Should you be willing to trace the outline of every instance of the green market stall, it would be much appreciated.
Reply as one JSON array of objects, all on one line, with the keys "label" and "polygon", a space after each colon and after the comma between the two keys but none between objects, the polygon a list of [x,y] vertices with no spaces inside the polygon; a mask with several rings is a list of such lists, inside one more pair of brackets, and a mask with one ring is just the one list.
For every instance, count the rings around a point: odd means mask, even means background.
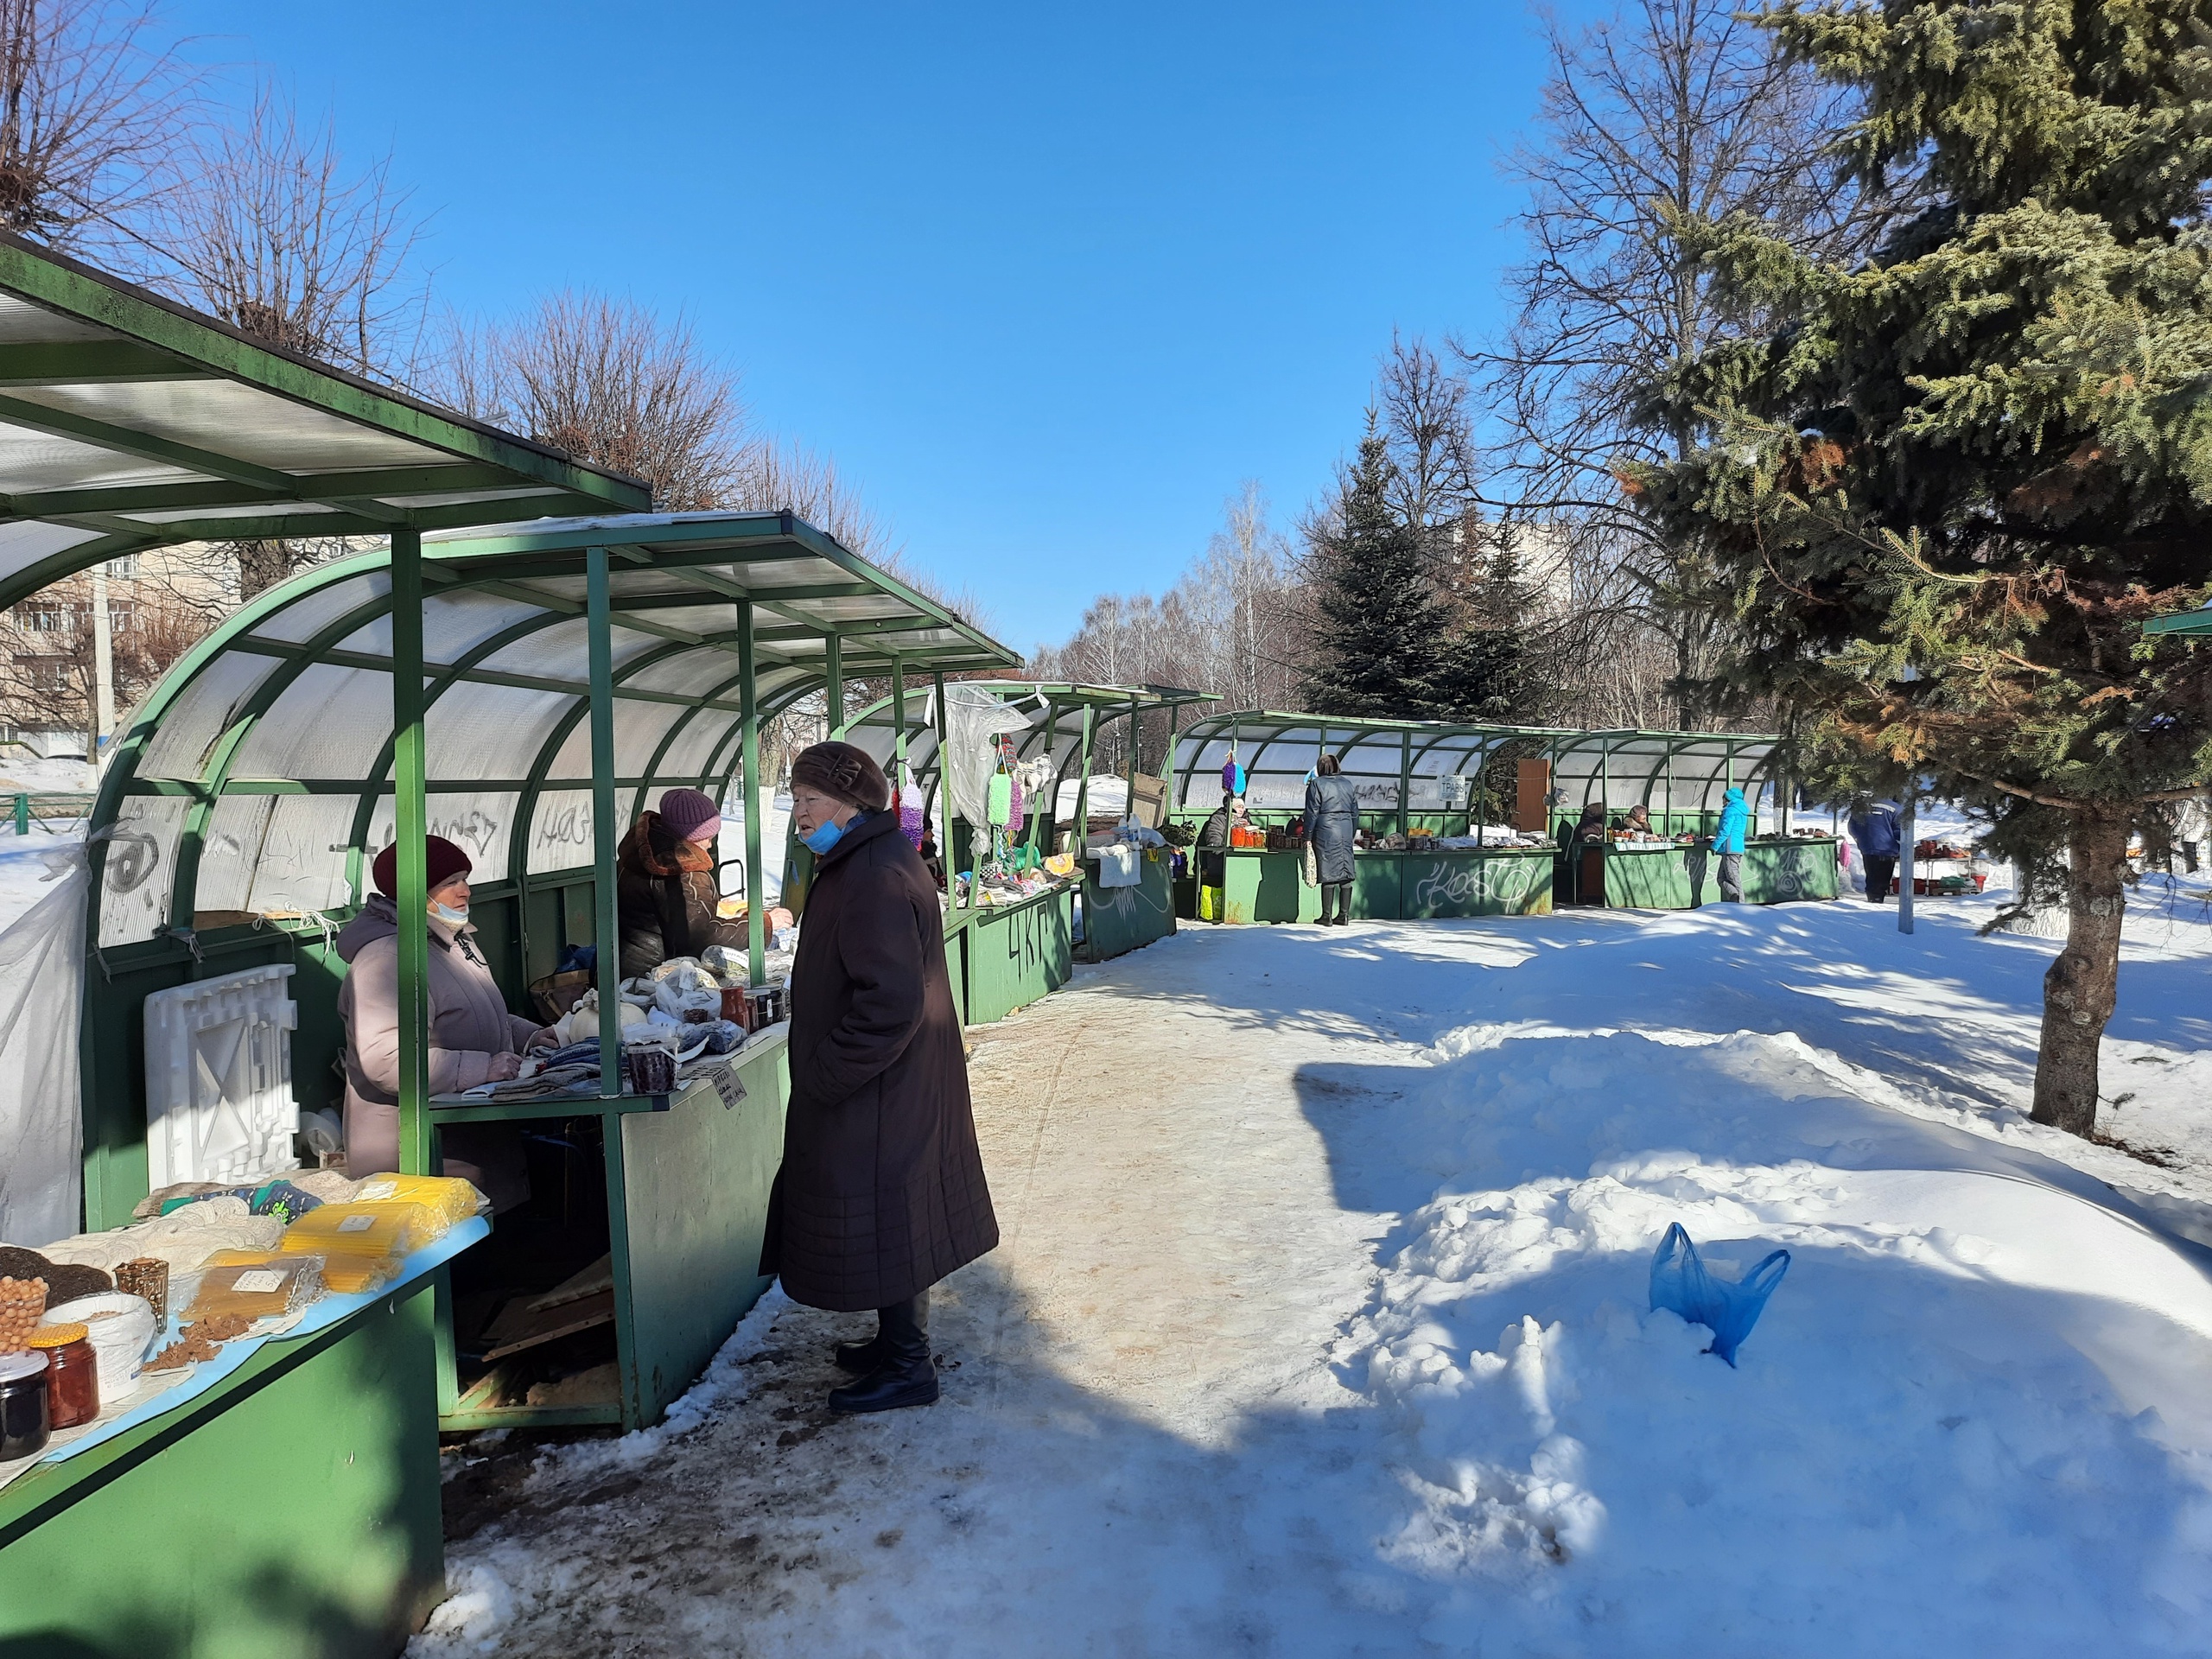
[{"label": "green market stall", "polygon": [[[1306,783],[1321,753],[1333,753],[1357,791],[1363,845],[1356,855],[1351,914],[1365,920],[1548,913],[1552,909],[1555,855],[1539,809],[1527,830],[1498,820],[1528,821],[1515,790],[1500,784],[1500,773],[1562,734],[1545,729],[1427,722],[1341,720],[1307,714],[1254,711],[1204,717],[1180,734],[1166,772],[1176,818],[1195,831],[1222,803],[1222,770],[1233,756],[1247,774],[1248,820],[1277,834],[1302,817]],[[1319,891],[1304,883],[1302,848],[1230,849],[1224,855],[1218,917],[1230,923],[1313,921],[1319,918]],[[1195,876],[1178,902],[1183,914],[1195,917],[1214,901],[1202,899]]]},{"label": "green market stall", "polygon": [[[327,1297],[287,1333],[243,1340],[144,1403],[124,1402],[41,1454],[0,1466],[0,1651],[118,1656],[391,1655],[443,1592],[436,1446],[437,1296],[448,1266],[482,1239],[483,1223],[467,1222],[377,1294]],[[106,561],[172,542],[383,537],[410,549],[423,531],[531,513],[626,512],[648,505],[644,486],[244,336],[216,321],[78,264],[0,237],[0,607]],[[120,830],[111,787],[84,874],[65,878],[58,915],[83,914],[87,951],[73,1077],[46,1069],[3,1080],[15,1106],[32,1090],[56,1091],[42,1121],[82,1122],[81,1159],[73,1141],[0,1147],[43,1214],[29,1248],[125,1220],[147,1183],[140,1007],[149,989],[188,984],[251,958],[179,914],[110,936],[106,925],[156,887],[153,849]],[[163,878],[225,855],[207,798],[186,791],[168,803]],[[232,753],[247,688],[233,682],[203,697],[172,737],[206,760]],[[270,933],[259,948],[289,956],[299,941]],[[143,745],[153,730],[143,715],[130,734]]]},{"label": "green market stall", "polygon": [[[1166,716],[1169,738],[1185,708],[1214,700],[1207,694],[1172,688],[999,680],[940,681],[911,699],[903,683],[851,718],[842,734],[874,754],[891,773],[917,791],[953,874],[946,913],[948,954],[962,982],[964,1018],[971,1024],[990,1023],[1065,984],[1076,961],[1106,961],[1173,932],[1175,921],[1169,857],[1158,849],[1137,857],[1135,885],[1106,887],[1085,843],[1106,837],[1131,805],[1154,828],[1165,813],[1161,792],[1138,766],[1141,727],[1147,715]],[[1033,894],[999,903],[979,883],[957,878],[975,870],[977,836],[947,789],[939,733],[950,728],[954,752],[988,753],[992,735],[1001,733],[1027,782],[1027,812],[1014,850],[1020,860],[1039,864],[1056,855],[1075,861],[1071,870]],[[1127,721],[1126,772],[1110,801],[1093,798],[1092,763],[1111,724]]]},{"label": "green market stall", "polygon": [[[1788,822],[1789,783],[1777,771],[1782,741],[1774,735],[1622,730],[1554,737],[1549,747],[1558,840],[1564,849],[1586,804],[1604,804],[1609,832],[1602,843],[1576,846],[1561,855],[1560,901],[1611,908],[1686,910],[1719,901],[1719,864],[1709,847],[1728,788],[1743,788],[1751,816],[1741,873],[1744,901],[1761,904],[1836,898],[1842,884],[1835,834],[1793,832]],[[1626,811],[1636,804],[1644,806],[1653,832],[1646,838],[1624,829]]]},{"label": "green market stall", "polygon": [[[299,1014],[294,1070],[303,1106],[334,1103],[338,963],[328,934],[361,901],[369,851],[422,842],[411,817],[471,853],[476,940],[515,1010],[582,946],[615,937],[615,848],[626,828],[671,785],[741,794],[744,874],[760,870],[760,722],[854,674],[998,666],[1011,654],[788,513],[711,513],[544,521],[441,536],[326,565],[257,599],[194,652],[150,702],[111,765],[92,823],[129,839],[156,875],[104,902],[98,936],[111,978],[87,1007],[91,1049],[127,1052],[135,996],[181,965],[290,959]],[[416,1063],[401,1090],[402,1164],[429,1169],[438,1134],[461,1125],[512,1141],[531,1168],[532,1198],[440,1284],[439,1412],[444,1428],[654,1423],[766,1287],[756,1273],[769,1185],[779,1160],[787,1072],[776,1031],[673,1093],[632,1092],[616,1058],[618,951],[597,956],[601,1066],[596,1096],[508,1100],[429,1097]],[[97,1197],[107,1212],[144,1192],[143,1151],[130,1145],[129,1068],[93,1067],[87,1128],[108,1163]],[[747,905],[751,982],[766,973],[765,906]],[[540,1374],[557,1343],[569,1359],[601,1357],[551,1379]],[[422,693],[395,728],[393,696],[417,684]]]}]

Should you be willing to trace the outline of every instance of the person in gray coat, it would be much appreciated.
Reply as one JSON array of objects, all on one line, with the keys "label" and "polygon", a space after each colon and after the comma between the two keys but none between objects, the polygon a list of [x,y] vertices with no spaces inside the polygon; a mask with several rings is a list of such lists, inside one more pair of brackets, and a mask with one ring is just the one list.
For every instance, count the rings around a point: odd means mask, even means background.
[{"label": "person in gray coat", "polygon": [[1354,849],[1358,812],[1357,789],[1351,779],[1342,776],[1338,758],[1324,752],[1317,762],[1316,775],[1307,783],[1304,810],[1305,834],[1314,855],[1321,894],[1321,925],[1341,925],[1349,921],[1350,893],[1355,876]]}]

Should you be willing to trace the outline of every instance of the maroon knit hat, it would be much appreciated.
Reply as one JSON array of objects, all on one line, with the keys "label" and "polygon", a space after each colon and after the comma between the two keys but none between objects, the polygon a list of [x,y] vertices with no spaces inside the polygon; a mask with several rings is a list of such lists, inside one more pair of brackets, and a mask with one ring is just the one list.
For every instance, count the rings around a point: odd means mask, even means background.
[{"label": "maroon knit hat", "polygon": [[[436,836],[428,836],[425,843],[426,869],[426,892],[434,892],[442,885],[457,876],[466,876],[473,871],[473,863],[466,853],[454,842]],[[376,889],[387,897],[397,899],[397,843],[377,855],[371,867]]]},{"label": "maroon knit hat", "polygon": [[794,787],[804,785],[870,812],[883,810],[890,798],[889,782],[879,764],[865,751],[848,743],[833,741],[815,745],[802,752],[794,761],[790,779]]},{"label": "maroon knit hat", "polygon": [[657,810],[663,823],[679,839],[696,841],[711,840],[720,827],[720,812],[712,798],[698,790],[675,787],[664,792]]}]

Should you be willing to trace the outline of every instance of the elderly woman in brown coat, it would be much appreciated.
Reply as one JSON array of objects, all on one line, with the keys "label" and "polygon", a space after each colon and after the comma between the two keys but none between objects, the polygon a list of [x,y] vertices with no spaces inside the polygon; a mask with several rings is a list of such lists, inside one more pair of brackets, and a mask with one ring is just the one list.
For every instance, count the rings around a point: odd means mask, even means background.
[{"label": "elderly woman in brown coat", "polygon": [[792,830],[817,857],[791,979],[791,1090],[784,1160],[772,1196],[761,1271],[778,1274],[795,1301],[836,1312],[878,1311],[875,1338],[839,1347],[834,1357],[858,1380],[830,1394],[833,1410],[865,1413],[935,1402],[939,1388],[925,1324],[928,1287],[995,1247],[999,1237],[972,1117],[960,1020],[952,1003],[937,890],[899,830],[882,770],[860,748],[834,741],[805,750],[792,767]]},{"label": "elderly woman in brown coat", "polygon": [[[523,1050],[543,1034],[536,1023],[511,1013],[468,925],[470,859],[461,849],[441,836],[425,841],[429,911],[427,1073],[431,1094],[454,1093],[517,1075]],[[398,1169],[398,1049],[397,932],[396,849],[387,847],[372,863],[376,891],[338,936],[334,948],[349,969],[338,994],[338,1009],[345,1026],[346,1173],[354,1179]],[[443,1131],[444,1173],[470,1179],[501,1210],[527,1197],[527,1180],[518,1141],[494,1129],[457,1127]]]}]

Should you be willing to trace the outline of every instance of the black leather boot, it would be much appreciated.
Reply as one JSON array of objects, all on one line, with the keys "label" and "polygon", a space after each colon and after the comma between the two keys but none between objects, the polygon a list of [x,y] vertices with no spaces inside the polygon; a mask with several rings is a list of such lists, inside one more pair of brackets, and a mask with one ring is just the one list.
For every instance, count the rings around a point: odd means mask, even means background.
[{"label": "black leather boot", "polygon": [[863,1343],[849,1343],[836,1344],[833,1350],[832,1359],[840,1370],[856,1376],[864,1376],[876,1369],[882,1361],[884,1352],[882,1334],[880,1330],[876,1336]]},{"label": "black leather boot", "polygon": [[879,1310],[879,1342],[882,1346],[882,1357],[876,1368],[854,1383],[832,1391],[827,1399],[830,1410],[842,1413],[870,1413],[933,1403],[939,1396],[939,1385],[926,1331],[927,1298],[925,1292],[905,1302]]}]

